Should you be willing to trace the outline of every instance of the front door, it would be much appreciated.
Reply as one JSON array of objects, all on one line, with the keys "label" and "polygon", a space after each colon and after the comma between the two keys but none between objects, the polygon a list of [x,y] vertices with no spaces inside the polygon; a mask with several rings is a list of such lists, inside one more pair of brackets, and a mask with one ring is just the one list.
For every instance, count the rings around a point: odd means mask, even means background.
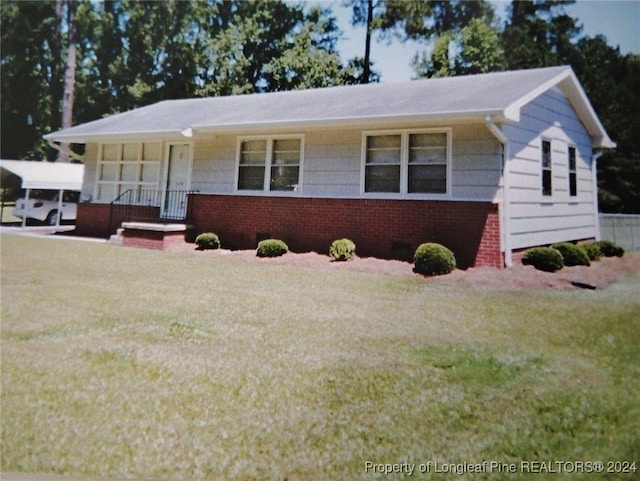
[{"label": "front door", "polygon": [[163,216],[167,218],[180,219],[184,219],[186,214],[187,198],[187,193],[190,186],[190,168],[191,164],[189,144],[173,144],[169,146],[169,151],[166,181],[163,203]]}]

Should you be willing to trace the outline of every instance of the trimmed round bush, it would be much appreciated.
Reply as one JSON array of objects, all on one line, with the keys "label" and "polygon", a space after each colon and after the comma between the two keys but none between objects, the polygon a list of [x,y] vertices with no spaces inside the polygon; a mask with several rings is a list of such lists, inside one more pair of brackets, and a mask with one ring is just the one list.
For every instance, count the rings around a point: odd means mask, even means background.
[{"label": "trimmed round bush", "polygon": [[602,254],[606,257],[622,257],[624,254],[624,248],[618,245],[611,241],[607,240],[602,240],[595,243],[599,245]]},{"label": "trimmed round bush", "polygon": [[576,266],[580,265],[589,266],[590,262],[588,255],[582,247],[568,242],[557,243],[550,246],[560,252],[563,258],[563,262],[565,266]]},{"label": "trimmed round bush", "polygon": [[436,243],[423,243],[415,250],[414,259],[415,271],[422,274],[429,275],[442,275],[447,274],[454,270],[456,266],[456,260],[453,252],[444,246]]},{"label": "trimmed round bush", "polygon": [[195,240],[195,244],[202,250],[217,249],[221,246],[220,241],[218,236],[214,233],[209,232],[207,233],[203,233],[197,236]]},{"label": "trimmed round bush", "polygon": [[536,247],[527,250],[523,255],[522,262],[525,265],[531,265],[538,270],[546,272],[554,272],[562,268],[564,264],[562,254],[557,250],[550,247]]},{"label": "trimmed round bush", "polygon": [[599,244],[595,242],[590,242],[581,246],[585,251],[590,261],[598,261],[602,256],[601,248]]},{"label": "trimmed round bush", "polygon": [[329,251],[329,256],[338,261],[345,261],[352,260],[356,255],[356,246],[354,242],[347,238],[343,238],[334,241],[331,245]]},{"label": "trimmed round bush", "polygon": [[260,242],[257,247],[256,255],[259,257],[278,257],[283,255],[288,252],[288,247],[282,240],[274,239],[267,239]]}]

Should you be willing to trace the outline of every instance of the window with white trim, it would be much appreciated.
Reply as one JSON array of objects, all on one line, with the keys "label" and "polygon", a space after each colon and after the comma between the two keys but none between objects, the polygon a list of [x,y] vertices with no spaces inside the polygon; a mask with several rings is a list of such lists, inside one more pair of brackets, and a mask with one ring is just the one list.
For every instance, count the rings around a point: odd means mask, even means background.
[{"label": "window with white trim", "polygon": [[577,177],[576,154],[576,148],[571,145],[568,149],[568,167],[569,189],[569,193],[571,197],[577,197]]},{"label": "window with white trim", "polygon": [[365,174],[365,192],[400,193],[401,164],[402,157],[401,148],[402,143],[400,135],[372,135],[367,137],[367,144]]},{"label": "window with white trim", "polygon": [[551,141],[542,140],[542,160],[541,164],[542,184],[542,196],[552,196],[552,160]]},{"label": "window with white trim", "polygon": [[365,133],[364,189],[365,193],[428,194],[447,194],[449,155],[449,130],[428,131],[408,131],[397,133]]},{"label": "window with white trim", "polygon": [[446,193],[447,187],[447,133],[417,133],[409,135],[408,181],[408,193]]},{"label": "window with white trim", "polygon": [[159,181],[160,169],[161,143],[136,143],[114,143],[102,144],[99,152],[96,194],[96,200],[100,202],[111,202],[128,189],[156,189]]},{"label": "window with white trim", "polygon": [[238,175],[237,190],[289,192],[298,190],[300,183],[300,170],[302,151],[302,137],[266,137],[241,139],[239,145]]}]

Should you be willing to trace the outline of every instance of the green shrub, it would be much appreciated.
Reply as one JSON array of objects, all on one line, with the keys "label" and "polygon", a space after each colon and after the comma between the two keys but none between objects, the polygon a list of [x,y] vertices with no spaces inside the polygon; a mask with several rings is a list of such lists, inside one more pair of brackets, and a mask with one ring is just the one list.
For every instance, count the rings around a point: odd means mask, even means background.
[{"label": "green shrub", "polygon": [[218,249],[221,244],[218,236],[214,233],[209,232],[207,233],[203,233],[197,236],[195,240],[195,244],[197,245],[199,249],[203,250],[212,249]]},{"label": "green shrub", "polygon": [[284,255],[288,252],[288,247],[283,241],[276,239],[265,239],[267,240],[260,241],[257,247],[257,257],[276,257]]},{"label": "green shrub", "polygon": [[356,246],[354,242],[347,238],[343,238],[334,241],[331,245],[329,251],[329,256],[338,261],[345,261],[352,260],[356,255]]},{"label": "green shrub", "polygon": [[527,250],[523,255],[522,262],[525,265],[530,265],[539,270],[547,272],[554,272],[563,268],[563,259],[562,255],[558,250],[548,247],[536,247]]},{"label": "green shrub", "polygon": [[447,274],[454,270],[456,266],[456,260],[452,251],[442,245],[434,243],[422,243],[416,250],[414,256],[415,271],[422,274],[429,275],[440,275]]},{"label": "green shrub", "polygon": [[602,252],[600,246],[597,242],[591,242],[586,244],[582,244],[581,246],[585,251],[590,261],[595,261],[599,260],[602,256]]},{"label": "green shrub", "polygon": [[565,266],[575,266],[580,265],[589,266],[590,262],[589,258],[585,250],[580,246],[566,242],[562,243],[557,243],[550,246],[560,252],[563,258],[563,262]]},{"label": "green shrub", "polygon": [[606,240],[602,240],[595,243],[599,245],[602,254],[606,257],[622,257],[624,254],[624,248],[616,244],[611,241]]}]

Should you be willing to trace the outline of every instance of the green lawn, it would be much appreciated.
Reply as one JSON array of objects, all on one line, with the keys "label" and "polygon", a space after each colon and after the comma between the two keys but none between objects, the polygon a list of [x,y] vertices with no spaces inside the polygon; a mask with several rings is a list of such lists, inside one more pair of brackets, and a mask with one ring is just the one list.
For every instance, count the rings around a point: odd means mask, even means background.
[{"label": "green lawn", "polygon": [[1,214],[0,221],[2,223],[17,223],[21,222],[21,219],[16,217],[12,215],[12,211],[15,206],[15,202],[7,202],[1,210]]},{"label": "green lawn", "polygon": [[[637,480],[640,474],[581,473],[574,465],[550,465],[558,474],[522,474],[522,462],[547,462],[608,461],[640,461],[640,274],[600,291],[492,291],[433,283],[423,279],[286,267],[224,258],[208,259],[57,239],[1,236],[2,293],[2,471],[199,480],[237,480],[508,479]],[[434,473],[436,463],[480,463],[484,461],[516,466],[517,473]],[[374,473],[367,463],[415,463],[414,475]]]}]

